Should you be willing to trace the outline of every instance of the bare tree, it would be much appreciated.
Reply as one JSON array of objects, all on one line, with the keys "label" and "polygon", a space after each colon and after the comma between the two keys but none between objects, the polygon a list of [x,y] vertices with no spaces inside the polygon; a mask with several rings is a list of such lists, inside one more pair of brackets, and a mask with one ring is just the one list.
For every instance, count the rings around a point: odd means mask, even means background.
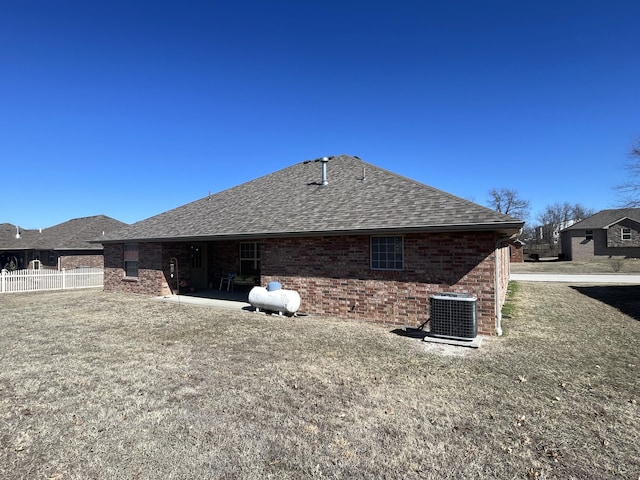
[{"label": "bare tree", "polygon": [[559,202],[552,205],[548,205],[543,212],[539,214],[536,218],[540,225],[539,237],[545,242],[551,244],[557,242],[560,231],[565,228],[576,222],[593,215],[594,211],[585,207],[579,203],[572,205],[567,202],[560,204]]},{"label": "bare tree", "polygon": [[528,243],[535,243],[536,239],[536,229],[532,224],[528,223],[524,225],[522,232],[520,236],[520,239]]},{"label": "bare tree", "polygon": [[494,188],[489,191],[488,205],[492,208],[497,211],[522,220],[526,219],[529,215],[530,211],[530,201],[519,198],[517,190],[506,188]]},{"label": "bare tree", "polygon": [[636,208],[640,207],[640,140],[639,138],[629,152],[629,157],[625,166],[625,169],[628,173],[628,180],[624,183],[616,187],[617,190],[620,197],[620,206],[630,208]]}]

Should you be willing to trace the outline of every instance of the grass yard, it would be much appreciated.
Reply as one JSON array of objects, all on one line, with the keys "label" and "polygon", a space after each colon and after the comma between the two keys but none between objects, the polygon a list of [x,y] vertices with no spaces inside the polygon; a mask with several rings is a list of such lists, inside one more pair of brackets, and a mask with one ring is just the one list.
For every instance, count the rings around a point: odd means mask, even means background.
[{"label": "grass yard", "polygon": [[569,274],[640,274],[640,259],[602,259],[587,262],[550,260],[535,262],[511,263],[511,273],[546,273]]},{"label": "grass yard", "polygon": [[479,350],[430,344],[391,332],[391,328],[311,316],[292,318],[169,303],[141,297],[83,291],[0,295],[0,477],[15,479],[217,479],[384,478],[391,479],[458,478],[591,479],[640,477],[640,304],[640,287],[597,292],[565,284],[520,283],[513,292],[502,338],[486,338]]}]

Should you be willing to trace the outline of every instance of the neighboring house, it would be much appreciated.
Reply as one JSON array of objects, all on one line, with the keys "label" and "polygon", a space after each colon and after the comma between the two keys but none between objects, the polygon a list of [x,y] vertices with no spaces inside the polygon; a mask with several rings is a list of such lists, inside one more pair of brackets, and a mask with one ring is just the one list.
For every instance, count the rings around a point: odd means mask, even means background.
[{"label": "neighboring house", "polygon": [[429,296],[441,292],[462,292],[477,295],[479,333],[500,334],[500,311],[504,302],[509,275],[509,240],[520,231],[524,222],[364,162],[358,157],[342,156],[300,163],[139,222],[102,239],[105,257],[105,291],[166,295],[176,291],[178,278],[196,289],[217,288],[221,279],[232,273],[254,277],[261,286],[277,280],[286,289],[296,290],[302,298],[301,312],[417,327],[429,317]]},{"label": "neighboring house", "polygon": [[545,257],[562,257],[561,237],[560,232],[564,229],[572,225],[578,221],[577,219],[569,219],[571,220],[562,221],[557,224],[551,223],[534,227],[535,236],[531,238],[526,238],[527,242],[524,247],[524,255],[535,260]]},{"label": "neighboring house", "polygon": [[17,269],[41,267],[45,268],[68,269],[82,266],[102,268],[104,264],[103,253],[103,248],[100,244],[88,242],[105,234],[127,226],[127,224],[103,215],[75,219],[44,229],[24,229],[8,223],[0,224],[0,268]]},{"label": "neighboring house", "polygon": [[640,258],[640,208],[603,210],[561,231],[562,239],[562,253],[565,258],[576,261],[585,261],[606,258]]},{"label": "neighboring house", "polygon": [[557,225],[550,224],[539,226],[535,228],[536,236],[536,241],[545,241],[549,244],[557,244],[560,240],[560,232],[565,229],[578,222],[579,220],[572,219],[570,220],[564,221]]}]

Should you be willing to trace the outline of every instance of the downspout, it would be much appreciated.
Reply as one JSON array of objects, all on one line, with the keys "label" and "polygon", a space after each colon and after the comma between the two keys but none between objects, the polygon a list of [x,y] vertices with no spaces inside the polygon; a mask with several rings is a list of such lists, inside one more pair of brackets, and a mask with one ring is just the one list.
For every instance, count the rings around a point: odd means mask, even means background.
[{"label": "downspout", "polygon": [[500,291],[501,287],[500,276],[500,259],[498,253],[498,249],[500,248],[500,244],[506,239],[502,238],[496,241],[494,249],[495,275],[494,281],[495,287],[494,289],[495,293],[495,300],[496,322],[496,332],[499,337],[503,335],[501,324],[502,318],[500,302]]}]

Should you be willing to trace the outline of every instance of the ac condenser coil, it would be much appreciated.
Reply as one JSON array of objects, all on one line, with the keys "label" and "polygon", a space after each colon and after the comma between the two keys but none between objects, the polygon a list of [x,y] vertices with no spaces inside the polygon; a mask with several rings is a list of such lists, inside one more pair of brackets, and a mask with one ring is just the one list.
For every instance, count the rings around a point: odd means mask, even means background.
[{"label": "ac condenser coil", "polygon": [[473,295],[461,293],[442,293],[430,296],[430,336],[463,340],[473,340],[477,335],[477,298]]}]

